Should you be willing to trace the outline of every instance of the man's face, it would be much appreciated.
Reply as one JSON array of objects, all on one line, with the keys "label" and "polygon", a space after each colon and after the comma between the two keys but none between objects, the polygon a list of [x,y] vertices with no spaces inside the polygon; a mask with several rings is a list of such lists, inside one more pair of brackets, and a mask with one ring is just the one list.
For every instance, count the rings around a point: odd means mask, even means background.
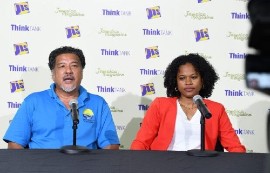
[{"label": "man's face", "polygon": [[71,92],[79,88],[81,81],[83,77],[83,70],[78,56],[74,54],[70,53],[65,53],[67,54],[62,54],[57,56],[56,58],[55,67],[52,71],[52,78],[53,80],[56,84],[57,89],[61,89],[66,92]]}]

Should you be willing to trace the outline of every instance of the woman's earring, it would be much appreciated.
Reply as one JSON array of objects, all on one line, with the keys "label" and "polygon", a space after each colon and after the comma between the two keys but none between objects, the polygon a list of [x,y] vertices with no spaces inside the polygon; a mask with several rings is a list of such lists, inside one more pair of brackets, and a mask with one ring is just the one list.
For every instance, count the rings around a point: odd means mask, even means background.
[{"label": "woman's earring", "polygon": [[175,86],[175,91],[178,92],[178,90]]}]

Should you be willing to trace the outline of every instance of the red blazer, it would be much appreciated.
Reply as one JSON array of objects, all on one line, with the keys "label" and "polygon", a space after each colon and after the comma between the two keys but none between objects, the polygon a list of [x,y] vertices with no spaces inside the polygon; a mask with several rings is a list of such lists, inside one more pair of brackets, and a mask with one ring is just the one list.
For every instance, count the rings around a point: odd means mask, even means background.
[{"label": "red blazer", "polygon": [[[177,111],[177,97],[172,98],[158,97],[151,104],[147,111],[142,123],[142,125],[137,134],[134,140],[131,145],[131,150],[167,150],[168,147],[173,137],[175,126],[176,117]],[[206,119],[205,124],[205,150],[215,150],[215,147],[218,136],[222,145],[227,151],[232,152],[244,152],[246,151],[245,147],[241,144],[239,139],[234,130],[227,114],[223,105],[219,103],[206,99],[204,101],[212,115],[211,119]]]}]

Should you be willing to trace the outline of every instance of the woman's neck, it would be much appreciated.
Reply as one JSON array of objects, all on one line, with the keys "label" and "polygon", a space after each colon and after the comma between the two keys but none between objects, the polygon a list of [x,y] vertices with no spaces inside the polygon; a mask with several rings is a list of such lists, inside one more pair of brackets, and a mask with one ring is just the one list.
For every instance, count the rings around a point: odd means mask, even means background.
[{"label": "woman's neck", "polygon": [[188,98],[180,97],[178,100],[179,103],[182,108],[189,109],[193,109],[197,108],[196,104],[194,103],[192,98]]}]

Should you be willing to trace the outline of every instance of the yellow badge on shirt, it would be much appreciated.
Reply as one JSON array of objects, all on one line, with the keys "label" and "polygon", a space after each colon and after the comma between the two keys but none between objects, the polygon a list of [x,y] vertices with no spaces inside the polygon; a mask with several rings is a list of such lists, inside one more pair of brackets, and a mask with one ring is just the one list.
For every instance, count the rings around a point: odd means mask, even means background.
[{"label": "yellow badge on shirt", "polygon": [[83,111],[83,115],[90,118],[91,117],[94,115],[93,111],[90,109],[86,109]]}]

